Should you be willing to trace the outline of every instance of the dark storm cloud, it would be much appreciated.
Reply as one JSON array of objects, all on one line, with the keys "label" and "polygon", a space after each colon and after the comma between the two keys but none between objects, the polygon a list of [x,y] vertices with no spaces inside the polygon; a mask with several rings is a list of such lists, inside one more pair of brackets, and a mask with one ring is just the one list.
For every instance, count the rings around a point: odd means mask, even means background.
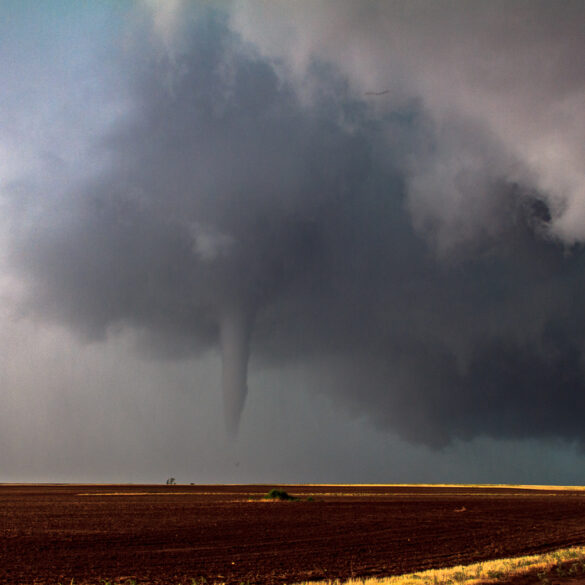
[{"label": "dark storm cloud", "polygon": [[[92,148],[96,159],[107,162],[57,196],[43,199],[41,213],[31,211],[11,234],[9,261],[30,286],[24,309],[33,315],[66,324],[90,340],[103,339],[118,327],[134,328],[153,357],[184,358],[221,344],[224,358],[224,391],[228,396],[228,425],[235,429],[246,390],[247,342],[257,366],[307,362],[313,384],[352,409],[412,440],[440,446],[455,437],[559,437],[581,441],[585,380],[583,369],[583,252],[553,238],[556,213],[546,182],[531,180],[535,171],[517,149],[470,115],[441,115],[414,90],[390,90],[389,106],[381,106],[355,87],[355,79],[326,51],[315,56],[301,77],[283,74],[280,63],[244,40],[222,14],[208,9],[196,17],[187,9],[181,19],[181,42],[161,52],[145,29],[135,30],[117,67],[127,111]],[[319,3],[326,14],[332,5]]]}]

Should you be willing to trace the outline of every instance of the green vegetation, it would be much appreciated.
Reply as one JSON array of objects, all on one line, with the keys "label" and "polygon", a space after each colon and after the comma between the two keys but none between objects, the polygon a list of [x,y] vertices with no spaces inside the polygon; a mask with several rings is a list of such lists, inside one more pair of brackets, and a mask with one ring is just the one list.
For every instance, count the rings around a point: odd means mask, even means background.
[{"label": "green vegetation", "polygon": [[275,500],[275,499],[283,501],[296,501],[299,499],[295,497],[290,495],[285,491],[275,488],[272,488],[265,497],[265,499],[270,499]]}]

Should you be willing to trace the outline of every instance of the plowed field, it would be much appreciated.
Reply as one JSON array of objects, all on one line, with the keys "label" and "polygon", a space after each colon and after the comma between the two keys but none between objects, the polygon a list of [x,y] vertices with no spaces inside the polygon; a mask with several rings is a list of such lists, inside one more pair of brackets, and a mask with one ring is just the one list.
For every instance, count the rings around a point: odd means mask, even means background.
[{"label": "plowed field", "polygon": [[152,584],[188,582],[192,579],[233,583],[281,583],[312,579],[396,574],[585,544],[585,491],[565,491],[498,488],[360,486],[279,486],[303,500],[266,502],[260,499],[272,486],[114,486],[76,485],[58,486],[4,485],[0,487],[0,583],[18,584],[93,583],[125,577]]}]

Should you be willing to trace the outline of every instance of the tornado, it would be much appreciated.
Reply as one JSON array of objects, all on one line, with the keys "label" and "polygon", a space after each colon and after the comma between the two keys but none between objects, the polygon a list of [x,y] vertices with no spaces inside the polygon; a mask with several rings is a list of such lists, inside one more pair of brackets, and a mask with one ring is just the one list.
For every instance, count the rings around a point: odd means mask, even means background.
[{"label": "tornado", "polygon": [[235,438],[238,434],[239,424],[247,393],[247,373],[250,350],[250,340],[254,316],[253,311],[242,303],[235,302],[221,307],[219,317],[219,332],[222,366],[222,385],[226,431],[231,438]]}]

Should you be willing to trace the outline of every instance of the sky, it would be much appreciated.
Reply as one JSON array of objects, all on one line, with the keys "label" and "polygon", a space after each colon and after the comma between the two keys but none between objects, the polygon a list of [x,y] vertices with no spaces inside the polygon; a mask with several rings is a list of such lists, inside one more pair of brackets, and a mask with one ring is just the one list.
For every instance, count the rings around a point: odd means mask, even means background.
[{"label": "sky", "polygon": [[252,483],[520,483],[585,484],[585,308],[585,84],[583,2],[414,0],[361,2],[357,0],[110,1],[96,2],[6,0],[0,12],[0,481],[143,482]]}]

